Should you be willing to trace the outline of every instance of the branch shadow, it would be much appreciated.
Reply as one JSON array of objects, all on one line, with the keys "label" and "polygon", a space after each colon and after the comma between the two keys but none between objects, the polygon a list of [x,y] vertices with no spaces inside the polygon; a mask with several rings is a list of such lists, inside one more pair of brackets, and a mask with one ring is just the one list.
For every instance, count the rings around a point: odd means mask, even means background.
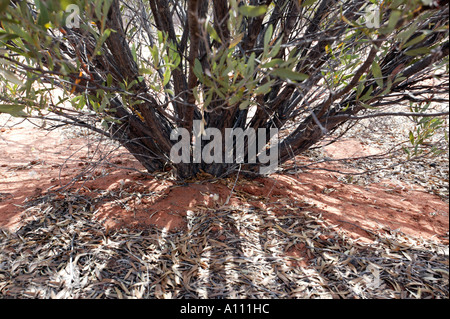
[{"label": "branch shadow", "polygon": [[[445,275],[433,269],[448,269],[448,245],[448,206],[432,195],[377,185],[362,186],[342,184],[333,176],[316,172],[303,173],[298,175],[274,175],[269,178],[239,179],[233,177],[213,182],[204,180],[181,185],[167,179],[167,175],[144,176],[138,172],[112,169],[106,175],[83,181],[59,192],[35,195],[26,207],[26,219],[16,232],[0,231],[1,252],[0,275],[0,296],[7,298],[27,297],[36,298],[227,298],[347,298],[448,297],[448,279],[445,284]],[[420,264],[432,265],[428,270]]]},{"label": "branch shadow", "polygon": [[[222,205],[223,196],[208,206],[197,203],[184,212],[185,228],[179,229],[148,224],[141,228],[125,227],[108,228],[96,218],[96,202],[89,196],[68,192],[40,198],[30,209],[34,209],[33,220],[14,233],[0,232],[1,249],[0,254],[0,297],[5,298],[154,298],[169,299],[180,298],[193,299],[252,298],[286,299],[301,298],[448,298],[448,276],[435,270],[448,268],[448,245],[418,240],[398,232],[372,232],[373,239],[370,243],[351,237],[348,231],[330,223],[311,204],[291,198],[281,198],[274,187],[266,187],[274,181],[260,180],[252,194],[249,180],[238,184],[227,206]],[[159,202],[178,199],[178,206],[184,199],[178,196],[188,190],[210,198],[211,193],[226,186],[200,183],[186,186],[171,186],[167,197],[161,198]],[[122,193],[126,196],[131,190],[132,181],[122,184]],[[284,190],[288,189],[288,184],[280,184]]]}]

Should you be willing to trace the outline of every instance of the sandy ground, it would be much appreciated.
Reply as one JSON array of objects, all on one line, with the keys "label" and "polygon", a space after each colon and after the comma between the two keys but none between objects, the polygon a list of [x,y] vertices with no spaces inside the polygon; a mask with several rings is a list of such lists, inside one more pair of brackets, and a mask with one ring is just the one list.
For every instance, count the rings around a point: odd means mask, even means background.
[{"label": "sandy ground", "polygon": [[[398,230],[409,235],[448,243],[449,217],[449,206],[437,196],[412,185],[387,180],[368,185],[359,185],[343,182],[336,173],[318,170],[303,171],[294,174],[275,174],[269,177],[252,180],[241,178],[235,183],[235,178],[213,181],[205,179],[181,185],[167,178],[167,174],[151,176],[141,174],[142,167],[126,153],[110,144],[100,145],[90,136],[67,134],[60,130],[44,132],[28,122],[15,125],[0,125],[0,227],[13,231],[20,228],[30,216],[24,213],[29,202],[52,191],[62,191],[89,196],[95,204],[94,218],[101,222],[108,228],[143,228],[153,225],[170,230],[184,230],[187,226],[187,214],[213,208],[249,209],[253,207],[264,208],[278,215],[298,207],[321,213],[328,224],[337,225],[351,237],[370,241],[370,233],[386,230]],[[373,155],[378,149],[361,144],[356,138],[329,146],[325,151],[328,157],[335,158]],[[336,163],[323,164],[323,168],[335,168]],[[122,167],[130,167],[136,170],[127,170]],[[98,164],[99,158],[106,160]]]}]

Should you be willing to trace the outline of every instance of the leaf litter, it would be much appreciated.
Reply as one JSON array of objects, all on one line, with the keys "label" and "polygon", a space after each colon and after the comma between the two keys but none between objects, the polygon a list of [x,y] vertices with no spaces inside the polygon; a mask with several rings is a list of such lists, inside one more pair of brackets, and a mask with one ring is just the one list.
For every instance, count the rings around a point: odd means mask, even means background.
[{"label": "leaf litter", "polygon": [[408,236],[398,231],[386,230],[371,233],[372,243],[348,237],[338,226],[329,223],[303,203],[285,200],[282,211],[235,205],[223,206],[218,209],[198,207],[186,213],[186,229],[178,231],[150,226],[143,229],[108,229],[95,219],[95,203],[91,198],[70,193],[61,193],[40,197],[29,203],[26,212],[29,220],[15,232],[0,229],[0,298],[190,298],[445,298],[449,298],[449,247],[442,243]]}]

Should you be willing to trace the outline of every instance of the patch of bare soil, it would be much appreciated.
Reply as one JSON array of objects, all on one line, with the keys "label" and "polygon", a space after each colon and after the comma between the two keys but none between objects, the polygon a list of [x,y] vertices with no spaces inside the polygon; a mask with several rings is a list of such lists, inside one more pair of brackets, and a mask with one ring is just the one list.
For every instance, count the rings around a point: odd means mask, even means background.
[{"label": "patch of bare soil", "polygon": [[[449,211],[448,204],[435,194],[428,192],[422,187],[386,177],[375,183],[356,183],[333,171],[343,169],[342,163],[329,161],[316,165],[314,169],[274,175],[266,178],[247,179],[242,176],[216,180],[205,174],[194,180],[181,184],[170,179],[170,171],[152,175],[142,174],[142,167],[114,144],[99,143],[96,137],[65,135],[60,131],[45,132],[25,122],[19,125],[0,127],[0,287],[0,298],[249,298],[448,298],[448,261]],[[377,153],[377,148],[365,145],[355,138],[340,144],[332,144],[324,149],[329,158],[370,156]]]}]

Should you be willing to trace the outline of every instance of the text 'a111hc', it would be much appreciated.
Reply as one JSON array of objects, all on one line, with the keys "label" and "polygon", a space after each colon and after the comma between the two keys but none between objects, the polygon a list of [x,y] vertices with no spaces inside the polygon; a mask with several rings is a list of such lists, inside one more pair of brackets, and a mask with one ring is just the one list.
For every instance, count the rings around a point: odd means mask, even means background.
[{"label": "text 'a111hc'", "polygon": [[211,306],[191,305],[189,302],[186,306],[181,306],[180,313],[183,314],[200,314],[207,315],[209,318],[213,313],[228,314],[269,314],[269,304],[226,304],[225,307],[217,306]]}]

